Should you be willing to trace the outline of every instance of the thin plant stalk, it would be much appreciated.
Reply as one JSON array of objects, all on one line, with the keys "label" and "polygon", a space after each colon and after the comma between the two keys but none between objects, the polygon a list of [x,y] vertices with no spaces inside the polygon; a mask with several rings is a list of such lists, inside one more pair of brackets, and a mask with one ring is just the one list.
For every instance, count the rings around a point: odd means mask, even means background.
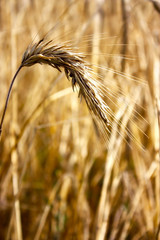
[{"label": "thin plant stalk", "polygon": [[2,116],[0,124],[0,136],[1,136],[3,124],[7,108],[11,92],[13,85],[18,74],[23,66],[21,65],[20,65],[15,74],[11,82],[8,92],[6,100],[5,105]]}]

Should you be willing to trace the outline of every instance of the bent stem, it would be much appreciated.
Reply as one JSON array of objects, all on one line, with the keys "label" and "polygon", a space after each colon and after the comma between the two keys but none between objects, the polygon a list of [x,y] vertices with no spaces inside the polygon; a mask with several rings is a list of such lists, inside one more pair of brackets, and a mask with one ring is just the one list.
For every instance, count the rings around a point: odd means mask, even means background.
[{"label": "bent stem", "polygon": [[4,109],[3,112],[3,113],[0,124],[0,135],[1,137],[3,123],[4,119],[8,104],[12,88],[15,80],[19,72],[23,66],[22,63],[17,70],[11,82],[7,96]]}]

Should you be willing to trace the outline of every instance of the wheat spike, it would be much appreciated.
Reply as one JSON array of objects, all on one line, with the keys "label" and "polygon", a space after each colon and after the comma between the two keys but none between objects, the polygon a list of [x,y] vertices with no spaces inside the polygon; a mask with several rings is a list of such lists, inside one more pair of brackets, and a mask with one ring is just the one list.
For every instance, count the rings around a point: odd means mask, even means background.
[{"label": "wheat spike", "polygon": [[74,91],[76,84],[80,90],[78,96],[84,98],[87,105],[93,117],[102,122],[103,127],[108,128],[110,124],[109,119],[107,115],[109,108],[106,104],[101,97],[97,83],[91,75],[92,70],[89,65],[85,60],[83,55],[78,53],[74,53],[70,47],[66,45],[60,44],[53,44],[53,40],[46,40],[44,36],[39,42],[32,44],[28,47],[23,55],[21,64],[16,73],[11,83],[7,97],[5,106],[0,125],[0,133],[1,135],[3,122],[9,99],[12,87],[17,75],[22,67],[28,67],[38,63],[41,64],[47,64],[51,66],[61,72],[63,68],[68,80],[71,80],[72,87]]}]

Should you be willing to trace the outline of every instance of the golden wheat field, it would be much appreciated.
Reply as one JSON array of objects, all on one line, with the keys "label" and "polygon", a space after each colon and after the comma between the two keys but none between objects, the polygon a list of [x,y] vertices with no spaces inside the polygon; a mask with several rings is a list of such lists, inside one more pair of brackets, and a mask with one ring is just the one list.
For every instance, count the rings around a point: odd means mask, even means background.
[{"label": "golden wheat field", "polygon": [[[152,0],[6,0],[0,0],[0,115],[2,132],[0,142],[0,240],[155,240],[160,240],[160,2]],[[14,82],[5,115],[3,113],[6,99],[10,84],[19,66],[19,71]]]}]

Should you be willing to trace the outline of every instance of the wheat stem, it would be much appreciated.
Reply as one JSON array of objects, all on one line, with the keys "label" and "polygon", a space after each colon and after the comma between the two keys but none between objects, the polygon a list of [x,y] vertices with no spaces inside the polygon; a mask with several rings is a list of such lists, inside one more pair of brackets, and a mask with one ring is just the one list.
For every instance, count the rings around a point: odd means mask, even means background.
[{"label": "wheat stem", "polygon": [[0,135],[1,137],[3,123],[4,119],[8,104],[12,88],[16,78],[19,72],[23,66],[21,65],[20,65],[15,74],[11,82],[7,96],[6,103],[5,101],[5,106],[3,112],[3,113],[0,124]]}]

